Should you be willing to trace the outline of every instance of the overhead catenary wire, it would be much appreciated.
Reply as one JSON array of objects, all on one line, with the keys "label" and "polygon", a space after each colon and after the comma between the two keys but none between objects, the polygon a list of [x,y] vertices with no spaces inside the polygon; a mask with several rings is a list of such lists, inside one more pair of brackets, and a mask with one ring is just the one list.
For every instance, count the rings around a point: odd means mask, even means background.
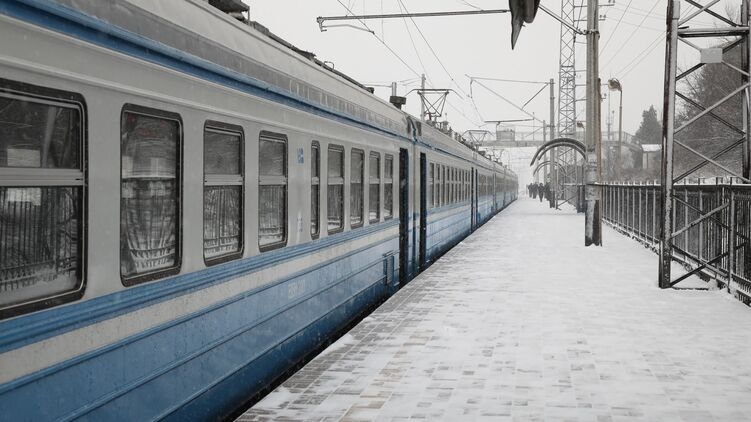
[{"label": "overhead catenary wire", "polygon": [[[411,16],[410,19],[427,46],[447,75],[453,83],[465,96],[469,94],[465,91],[457,84],[454,78],[448,70],[431,45],[417,24]],[[409,12],[404,4],[402,0],[397,0],[401,7],[406,13],[410,13]]]},{"label": "overhead catenary wire", "polygon": [[[414,74],[419,77],[422,75],[408,63],[366,24],[363,20],[358,18],[357,20],[385,47],[395,57],[407,68]],[[478,126],[483,123],[478,123],[468,116],[461,110],[454,106],[451,102],[447,101],[447,105],[464,117],[464,118]],[[354,16],[355,15],[351,8],[344,4],[341,0],[336,0],[340,5],[346,9],[348,13]]]},{"label": "overhead catenary wire", "polygon": [[423,75],[428,73],[423,62],[416,45],[413,38],[408,24],[406,20],[406,18],[403,18],[404,25],[416,55],[419,62],[423,71]]},{"label": "overhead catenary wire", "polygon": [[[650,55],[652,51],[660,45],[660,41],[664,40],[665,34],[661,34],[654,40],[643,50],[630,62],[620,70],[615,73],[621,79],[625,78],[632,71],[644,60]],[[624,73],[620,73],[627,69]],[[629,70],[628,67],[631,66]]]},{"label": "overhead catenary wire", "polygon": [[[610,59],[601,67],[607,67],[620,53],[622,48],[627,45],[627,44],[633,37],[642,26],[646,19],[646,15],[641,21],[637,27],[633,30],[623,43],[618,47],[612,50],[613,52]],[[652,7],[648,13],[651,14],[655,8],[662,0],[656,0]]]},{"label": "overhead catenary wire", "polygon": [[[649,44],[633,58],[630,62],[615,73],[621,79],[625,78],[630,73],[637,68],[639,64],[643,61],[659,46],[661,41],[666,37],[664,32],[659,35]],[[691,12],[687,10],[682,13],[682,17],[688,16]]]},{"label": "overhead catenary wire", "polygon": [[629,7],[630,7],[633,0],[629,0],[629,2],[626,6],[626,8],[621,15],[615,26],[611,32],[610,35],[600,49],[600,54],[602,54],[616,32],[621,22],[628,11]]}]

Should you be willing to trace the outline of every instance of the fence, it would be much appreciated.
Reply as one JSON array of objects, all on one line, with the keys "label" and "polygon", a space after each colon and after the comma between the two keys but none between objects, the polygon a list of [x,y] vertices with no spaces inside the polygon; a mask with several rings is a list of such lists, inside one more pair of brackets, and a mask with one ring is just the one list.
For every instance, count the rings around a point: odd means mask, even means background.
[{"label": "fence", "polygon": [[[673,202],[673,259],[683,264],[688,270],[694,270],[727,286],[729,281],[734,281],[730,285],[742,294],[744,302],[751,302],[751,247],[748,242],[751,235],[751,185],[740,185],[727,183],[703,184],[675,184]],[[661,186],[654,184],[605,184],[603,188],[603,219],[617,229],[649,245],[655,251],[659,250],[661,223]]]}]

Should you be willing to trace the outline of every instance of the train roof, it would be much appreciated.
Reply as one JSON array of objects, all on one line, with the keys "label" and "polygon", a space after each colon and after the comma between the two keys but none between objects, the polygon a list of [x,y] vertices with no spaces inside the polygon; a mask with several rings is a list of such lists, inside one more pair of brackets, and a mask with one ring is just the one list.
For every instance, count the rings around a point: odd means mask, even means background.
[{"label": "train roof", "polygon": [[220,66],[238,75],[251,78],[265,89],[314,107],[402,138],[411,138],[412,127],[417,126],[419,135],[428,145],[465,158],[475,158],[488,167],[497,167],[496,163],[483,157],[444,132],[410,115],[371,93],[365,86],[347,75],[332,68],[316,58],[315,54],[299,48],[277,36],[258,22],[240,20],[242,11],[247,11],[247,6],[239,0],[111,0],[104,2],[100,0],[52,0],[57,4],[76,10],[110,24],[211,64]]}]

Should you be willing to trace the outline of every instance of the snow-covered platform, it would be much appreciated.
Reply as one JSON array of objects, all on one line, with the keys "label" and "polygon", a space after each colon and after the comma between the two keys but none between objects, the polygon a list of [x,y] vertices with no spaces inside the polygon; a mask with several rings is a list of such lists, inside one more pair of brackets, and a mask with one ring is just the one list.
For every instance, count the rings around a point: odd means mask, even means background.
[{"label": "snow-covered platform", "polygon": [[656,286],[657,257],[636,242],[605,228],[603,248],[583,247],[583,215],[551,209],[535,200],[520,199],[459,245],[334,344],[241,417],[241,421],[273,420],[390,421],[419,420],[467,421],[750,421],[751,413],[751,310],[724,292],[659,290]]}]

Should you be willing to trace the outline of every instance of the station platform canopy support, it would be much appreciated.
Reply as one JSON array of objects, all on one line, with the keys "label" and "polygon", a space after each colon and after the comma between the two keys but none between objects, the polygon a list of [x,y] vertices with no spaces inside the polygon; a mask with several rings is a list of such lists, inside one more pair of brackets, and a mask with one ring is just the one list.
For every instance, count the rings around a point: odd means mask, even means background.
[{"label": "station platform canopy support", "polygon": [[[704,5],[692,0],[669,0],[667,12],[666,54],[661,171],[661,222],[658,284],[660,288],[671,288],[691,275],[706,269],[717,269],[728,272],[728,290],[733,289],[737,250],[744,247],[749,239],[736,231],[735,216],[739,209],[733,199],[734,191],[706,209],[696,205],[690,198],[675,196],[674,185],[685,182],[694,172],[710,164],[725,172],[737,181],[751,183],[750,164],[751,116],[749,74],[751,75],[749,34],[750,0],[740,0],[740,22],[727,15],[734,7],[729,8],[719,0],[713,0]],[[716,256],[691,257],[695,264],[688,273],[673,279],[671,275],[671,262],[675,256],[687,256],[675,240],[678,235],[703,221],[712,222],[724,236]],[[679,87],[690,88],[691,84],[681,84],[708,64],[722,64],[727,76],[739,81],[737,88],[713,104],[702,104],[688,92],[681,92]],[[704,125],[708,122],[721,126],[735,134],[737,140],[713,153],[701,152],[707,150],[680,138],[681,133],[693,126]],[[699,162],[690,168],[682,170],[677,176],[674,172],[674,149],[677,145]],[[740,125],[721,116],[718,108],[732,100],[742,103]],[[723,154],[742,151],[742,168],[739,172],[720,162]],[[676,122],[676,100],[681,100],[690,114],[688,120]],[[741,66],[729,62],[728,54],[735,49],[741,49]],[[725,225],[719,217],[720,213],[730,213],[730,225]],[[683,64],[698,53],[699,61],[693,64]],[[716,24],[711,27],[702,23],[701,18],[712,20]],[[686,71],[678,71],[679,56]],[[727,268],[719,269],[719,262],[727,262]]]}]

